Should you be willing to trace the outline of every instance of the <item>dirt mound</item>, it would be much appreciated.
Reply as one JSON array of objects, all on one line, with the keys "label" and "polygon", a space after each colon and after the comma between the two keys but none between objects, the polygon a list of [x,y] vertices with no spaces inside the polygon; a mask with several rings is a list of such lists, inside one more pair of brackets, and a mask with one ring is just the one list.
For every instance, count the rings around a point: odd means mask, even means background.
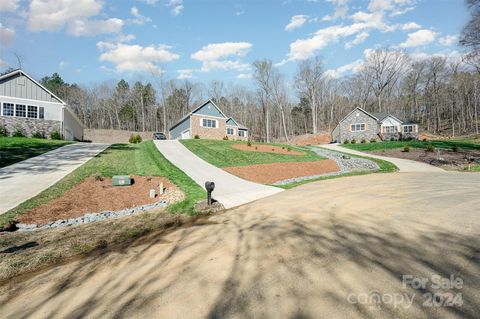
[{"label": "dirt mound", "polygon": [[249,146],[246,144],[233,144],[232,147],[243,151],[261,152],[272,153],[280,154],[297,155],[303,155],[306,153],[291,150],[277,146],[258,144],[251,144],[253,145]]},{"label": "dirt mound", "polygon": [[[62,196],[50,202],[37,207],[30,211],[19,216],[17,220],[21,223],[43,225],[56,220],[80,217],[88,213],[94,213],[104,211],[114,211],[153,203],[161,200],[174,201],[183,198],[183,193],[173,184],[168,179],[161,177],[155,177],[133,176],[134,183],[129,186],[112,186],[112,182],[110,178],[99,180],[93,177],[88,178],[63,194]],[[158,195],[160,182],[163,182],[166,192],[162,195]],[[157,198],[149,198],[149,189],[155,189],[157,193]]]},{"label": "dirt mound", "polygon": [[297,136],[293,138],[290,142],[292,144],[301,146],[310,145],[329,144],[331,141],[331,134],[326,132],[321,132],[323,133],[315,134],[306,134]]},{"label": "dirt mound", "polygon": [[265,184],[271,184],[283,180],[292,178],[316,175],[338,171],[339,169],[335,161],[331,160],[320,160],[322,161],[306,162],[298,162],[276,163],[231,167],[222,168],[232,174],[247,180]]},{"label": "dirt mound", "polygon": [[90,141],[97,143],[128,143],[131,135],[135,135],[137,134],[141,136],[143,140],[152,140],[153,136],[153,132],[141,132],[118,130],[94,129],[84,129],[84,139]]}]

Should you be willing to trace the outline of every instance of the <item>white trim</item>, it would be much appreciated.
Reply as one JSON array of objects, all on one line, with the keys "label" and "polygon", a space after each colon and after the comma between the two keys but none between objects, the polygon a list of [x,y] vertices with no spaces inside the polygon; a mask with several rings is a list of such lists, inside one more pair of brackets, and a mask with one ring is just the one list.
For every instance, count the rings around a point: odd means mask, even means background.
[{"label": "white trim", "polygon": [[[353,132],[365,132],[367,129],[367,123],[353,123],[355,124],[350,124],[350,131]],[[360,125],[360,129],[358,131],[356,128],[357,125]],[[364,127],[364,129],[361,129],[362,124]],[[351,128],[353,127],[351,126],[355,127],[355,130]]]},{"label": "white trim", "polygon": [[46,103],[56,104],[60,106],[65,105],[59,102],[55,102],[49,101],[38,100],[22,98],[14,97],[10,96],[0,95],[0,99],[3,98],[19,100],[28,101]]},{"label": "white trim", "polygon": [[[219,127],[219,122],[218,120],[213,118],[214,119],[210,118],[200,118],[200,126],[205,128],[212,129],[218,129]],[[203,120],[207,120],[214,121],[215,123],[215,127],[204,126],[203,124]]]},{"label": "white trim", "polygon": [[193,114],[190,116],[203,117],[209,117],[213,119],[224,119],[223,117],[211,116],[212,115],[197,114]]}]

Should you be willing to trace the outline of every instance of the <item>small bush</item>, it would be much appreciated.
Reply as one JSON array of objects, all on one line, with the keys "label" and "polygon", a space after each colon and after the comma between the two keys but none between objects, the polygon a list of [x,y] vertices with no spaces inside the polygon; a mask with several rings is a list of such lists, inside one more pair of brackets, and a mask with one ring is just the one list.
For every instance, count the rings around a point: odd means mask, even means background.
[{"label": "small bush", "polygon": [[374,138],[371,138],[370,141],[370,143],[375,143],[378,141]]},{"label": "small bush", "polygon": [[429,152],[433,152],[435,151],[435,147],[431,144],[427,145],[426,151]]},{"label": "small bush", "polygon": [[[247,146],[251,147],[252,145],[251,141],[247,141]],[[257,148],[256,147],[256,149],[257,149]]]},{"label": "small bush", "polygon": [[259,147],[255,146],[255,150],[258,150],[258,148]]},{"label": "small bush", "polygon": [[8,136],[8,132],[4,126],[2,124],[0,127],[0,136],[4,137]]},{"label": "small bush", "polygon": [[393,136],[392,138],[391,136],[390,141],[395,141],[396,140]]},{"label": "small bush", "polygon": [[348,139],[344,140],[343,144],[349,144],[350,143]]},{"label": "small bush", "polygon": [[63,138],[59,131],[54,131],[50,134],[50,138],[53,140],[62,140]]},{"label": "small bush", "polygon": [[287,150],[289,152],[293,149],[290,147],[288,147]]},{"label": "small bush", "polygon": [[362,144],[365,144],[367,142],[365,138],[364,137],[361,141]]},{"label": "small bush", "polygon": [[458,146],[456,145],[455,144],[452,148],[453,153],[454,152],[458,152],[459,150]]},{"label": "small bush", "polygon": [[12,135],[14,137],[25,137],[25,135],[21,129],[17,128],[17,130],[16,128]]},{"label": "small bush", "polygon": [[142,138],[141,137],[139,134],[132,134],[129,139],[129,143],[135,144],[140,143],[142,142]]},{"label": "small bush", "polygon": [[223,140],[229,140],[228,136],[224,136],[226,137],[223,137]]},{"label": "small bush", "polygon": [[97,174],[96,176],[95,174],[95,180],[98,181],[103,181],[104,179],[102,176]]},{"label": "small bush", "polygon": [[404,145],[403,152],[410,152],[410,148],[407,144],[405,147]]},{"label": "small bush", "polygon": [[351,144],[356,144],[356,139],[352,139],[351,142]]},{"label": "small bush", "polygon": [[34,138],[44,139],[45,137],[45,136],[44,132],[37,132],[39,131],[35,132],[32,135],[33,139]]},{"label": "small bush", "polygon": [[200,139],[200,137],[197,133],[194,137],[194,139]]}]

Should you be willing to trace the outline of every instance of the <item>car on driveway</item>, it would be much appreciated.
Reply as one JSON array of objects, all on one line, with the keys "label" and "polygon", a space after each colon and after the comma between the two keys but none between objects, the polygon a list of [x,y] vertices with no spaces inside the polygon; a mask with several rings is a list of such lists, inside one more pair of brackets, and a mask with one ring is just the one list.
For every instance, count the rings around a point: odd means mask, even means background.
[{"label": "car on driveway", "polygon": [[153,133],[153,139],[156,140],[165,140],[167,139],[164,133],[160,132],[157,132]]}]

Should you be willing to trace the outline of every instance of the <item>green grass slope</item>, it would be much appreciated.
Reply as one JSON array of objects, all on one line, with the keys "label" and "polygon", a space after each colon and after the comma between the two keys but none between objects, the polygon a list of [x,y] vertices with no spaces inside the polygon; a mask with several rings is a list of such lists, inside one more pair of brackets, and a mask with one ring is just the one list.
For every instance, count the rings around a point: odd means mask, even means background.
[{"label": "green grass slope", "polygon": [[342,146],[348,148],[360,151],[379,151],[387,149],[391,149],[402,148],[407,145],[414,148],[426,148],[430,145],[432,145],[436,148],[445,149],[451,149],[455,146],[460,149],[473,150],[480,150],[480,145],[477,141],[471,140],[434,140],[432,141],[389,141],[373,143],[357,144],[342,144]]}]

